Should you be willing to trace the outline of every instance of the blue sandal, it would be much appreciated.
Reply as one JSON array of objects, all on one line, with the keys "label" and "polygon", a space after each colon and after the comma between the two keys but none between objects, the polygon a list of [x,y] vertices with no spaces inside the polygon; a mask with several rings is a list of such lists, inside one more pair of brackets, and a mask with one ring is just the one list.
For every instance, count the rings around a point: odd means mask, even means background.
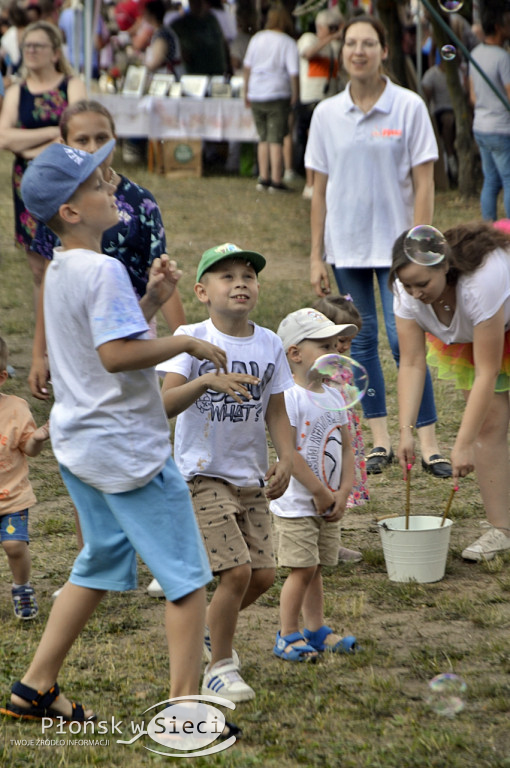
[{"label": "blue sandal", "polygon": [[314,632],[306,629],[303,630],[303,635],[309,645],[317,651],[323,652],[342,653],[354,653],[360,649],[354,636],[346,636],[333,645],[324,643],[328,635],[333,634],[333,630],[324,624],[320,629]]},{"label": "blue sandal", "polygon": [[57,682],[45,693],[29,687],[18,681],[13,684],[11,689],[12,693],[29,702],[31,706],[25,708],[15,704],[11,701],[7,702],[5,707],[0,708],[2,714],[17,718],[21,720],[40,720],[44,717],[52,718],[56,719],[62,717],[64,722],[76,722],[95,721],[98,715],[93,715],[88,718],[85,717],[85,713],[82,705],[71,701],[72,713],[70,716],[64,716],[61,712],[54,709],[52,705],[59,696],[60,692]]},{"label": "blue sandal", "polygon": [[279,630],[276,636],[276,643],[273,649],[273,653],[280,658],[288,661],[299,662],[315,662],[317,659],[317,650],[309,644],[294,646],[294,643],[305,640],[304,636],[299,632],[292,633],[281,637]]}]

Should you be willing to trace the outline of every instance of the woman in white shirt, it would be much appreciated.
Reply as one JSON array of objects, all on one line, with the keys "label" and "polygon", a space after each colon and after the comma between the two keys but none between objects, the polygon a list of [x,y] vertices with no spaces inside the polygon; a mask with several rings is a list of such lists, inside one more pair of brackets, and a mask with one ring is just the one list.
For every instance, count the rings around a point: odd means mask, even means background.
[{"label": "woman in white shirt", "polygon": [[[472,560],[492,559],[496,554],[510,548],[510,514],[508,509],[509,483],[508,429],[510,420],[510,236],[484,223],[458,225],[444,233],[449,246],[445,260],[434,266],[421,266],[409,260],[404,251],[405,232],[395,242],[389,280],[394,293],[394,309],[400,349],[400,365],[398,377],[398,391],[401,434],[398,456],[405,473],[408,462],[413,464],[414,448],[413,430],[425,380],[426,362],[438,367],[438,378],[452,380],[465,397],[466,405],[451,456],[454,481],[475,469],[490,529],[461,553],[464,558]],[[435,336],[428,338],[428,355],[425,344],[427,331]]]}]

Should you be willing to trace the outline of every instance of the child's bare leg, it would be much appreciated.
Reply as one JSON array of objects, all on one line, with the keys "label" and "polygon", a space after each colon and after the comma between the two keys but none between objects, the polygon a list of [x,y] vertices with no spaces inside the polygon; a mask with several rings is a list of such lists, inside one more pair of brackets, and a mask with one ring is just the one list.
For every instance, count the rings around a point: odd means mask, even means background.
[{"label": "child's bare leg", "polygon": [[29,547],[27,541],[11,541],[3,541],[2,544],[7,556],[10,569],[12,573],[14,584],[21,585],[27,584],[30,578],[31,566],[31,557]]},{"label": "child's bare leg", "polygon": [[302,568],[296,568],[292,569],[285,582],[281,591],[280,600],[280,634],[283,636],[299,631],[299,618],[301,611],[304,607],[304,603],[309,588],[315,577],[317,566]]},{"label": "child's bare leg", "polygon": [[248,563],[237,567],[220,572],[220,580],[207,611],[207,624],[210,630],[212,655],[211,666],[221,660],[232,657],[232,643],[237,623],[238,614],[245,594],[251,579],[251,567]]},{"label": "child's bare leg", "polygon": [[256,599],[267,591],[271,587],[274,582],[276,572],[276,568],[261,568],[252,570],[249,584],[241,603],[240,610],[242,610],[252,604]]},{"label": "child's bare leg", "polygon": [[205,588],[201,588],[176,601],[166,603],[165,626],[169,649],[170,665],[170,697],[180,696],[198,693],[199,689],[200,672],[205,620],[206,600]]},{"label": "child's bare leg", "polygon": [[[54,603],[43,634],[30,666],[20,682],[45,693],[56,681],[61,667],[70,648],[104,595],[105,591],[85,588],[67,582]],[[67,716],[71,715],[71,705],[67,698],[61,694],[52,706],[56,710]],[[28,707],[28,702],[12,694],[12,702],[21,707]],[[92,711],[86,711],[86,717],[91,715]]]},{"label": "child's bare leg", "polygon": [[324,604],[323,585],[321,567],[319,564],[308,584],[302,604],[302,609],[305,626],[308,630],[315,632],[323,626],[324,622]]},{"label": "child's bare leg", "polygon": [[74,509],[75,525],[76,531],[78,549],[80,550],[83,549],[84,544],[81,527],[79,516],[75,506]]}]

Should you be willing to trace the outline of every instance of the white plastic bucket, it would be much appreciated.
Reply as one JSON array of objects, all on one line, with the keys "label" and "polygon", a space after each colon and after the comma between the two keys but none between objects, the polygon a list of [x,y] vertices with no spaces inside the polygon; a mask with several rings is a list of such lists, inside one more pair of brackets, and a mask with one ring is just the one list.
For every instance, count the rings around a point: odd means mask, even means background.
[{"label": "white plastic bucket", "polygon": [[378,521],[388,577],[391,581],[400,582],[415,581],[421,583],[437,582],[444,577],[448,552],[451,527],[453,523],[451,519],[446,519],[441,527],[441,516],[415,515],[409,517],[409,527],[406,531],[406,517],[402,516]]}]

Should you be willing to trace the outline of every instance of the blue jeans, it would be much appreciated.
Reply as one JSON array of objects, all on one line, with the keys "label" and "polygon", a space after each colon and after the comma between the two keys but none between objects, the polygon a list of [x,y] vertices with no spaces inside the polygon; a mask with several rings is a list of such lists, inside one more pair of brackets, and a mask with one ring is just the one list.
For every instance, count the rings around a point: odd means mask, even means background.
[{"label": "blue jeans", "polygon": [[[374,273],[378,282],[386,331],[390,347],[397,366],[399,362],[399,349],[393,307],[393,296],[387,285],[389,272],[389,268],[340,268],[334,267],[333,270],[339,290],[342,294],[350,294],[362,317],[363,323],[362,329],[352,342],[352,357],[366,368],[369,378],[369,385],[366,396],[361,400],[365,419],[387,416],[384,376],[378,352],[378,324],[374,286]],[[424,389],[416,426],[421,427],[437,422],[431,377],[428,369]]]},{"label": "blue jeans", "polygon": [[483,220],[497,220],[497,200],[499,192],[503,187],[505,215],[510,219],[510,134],[505,134],[474,132],[474,136],[480,151],[484,179],[481,194],[481,209]]}]

